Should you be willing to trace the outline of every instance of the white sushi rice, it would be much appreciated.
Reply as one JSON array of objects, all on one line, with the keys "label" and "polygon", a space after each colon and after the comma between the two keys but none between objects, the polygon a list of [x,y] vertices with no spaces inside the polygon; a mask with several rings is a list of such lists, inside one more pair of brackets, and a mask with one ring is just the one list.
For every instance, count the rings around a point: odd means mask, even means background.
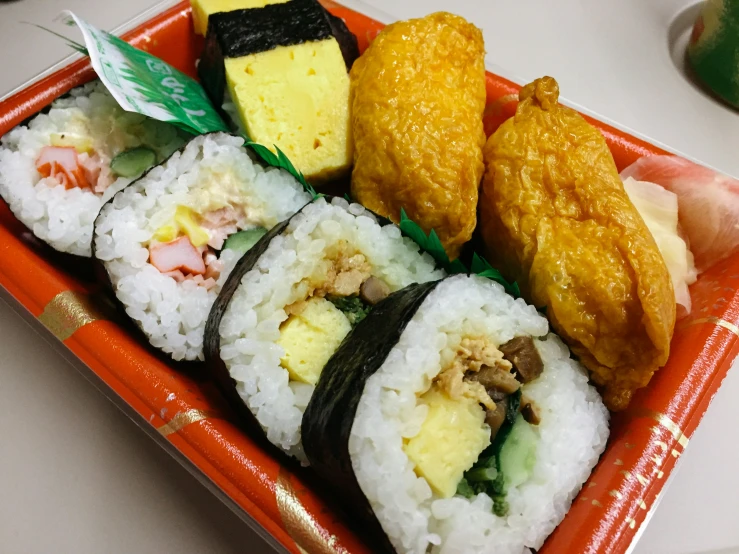
[{"label": "white sushi rice", "polygon": [[279,363],[285,352],[276,342],[280,336],[280,325],[289,318],[284,309],[294,302],[304,300],[307,294],[307,277],[313,275],[326,256],[326,252],[341,241],[345,241],[365,256],[372,269],[370,274],[383,279],[393,292],[415,282],[424,282],[441,278],[444,272],[434,269],[434,263],[428,254],[420,254],[418,246],[411,240],[401,236],[400,230],[394,225],[380,226],[375,217],[358,204],[351,204],[335,197],[330,205],[322,198],[308,206],[293,218],[285,231],[273,239],[252,270],[244,276],[225,313],[220,326],[221,356],[237,386],[238,393],[255,416],[272,443],[305,463],[300,428],[303,414],[314,390],[315,386],[289,380],[288,372]]},{"label": "white sushi rice", "polygon": [[310,197],[296,180],[286,172],[275,168],[264,169],[252,161],[243,146],[243,138],[219,133],[194,138],[182,152],[175,153],[167,162],[153,169],[144,177],[124,190],[102,209],[95,227],[95,256],[104,263],[118,298],[124,306],[128,315],[139,325],[154,346],[169,354],[176,360],[192,360],[201,359],[205,323],[213,303],[239,256],[232,251],[223,249],[220,259],[226,264],[214,288],[207,290],[190,279],[179,283],[150,264],[147,246],[157,228],[167,223],[178,205],[197,207],[196,193],[209,185],[214,175],[232,174],[242,188],[248,218],[251,224],[269,229],[294,213],[309,201]]},{"label": "white sushi rice", "polygon": [[[356,478],[397,552],[421,554],[429,551],[443,554],[522,553],[539,547],[564,517],[574,497],[592,470],[605,447],[608,434],[608,413],[595,389],[589,385],[585,370],[569,357],[569,351],[555,335],[547,335],[548,322],[532,307],[505,294],[501,286],[479,277],[456,276],[443,281],[424,301],[381,367],[367,382],[357,410],[349,441],[349,449]],[[545,338],[535,341],[544,364],[544,374],[522,389],[539,407],[542,423],[532,427],[539,435],[535,465],[532,476],[524,483],[508,489],[509,514],[505,517],[494,516],[492,499],[483,493],[471,499],[458,496],[444,500],[433,493],[425,479],[418,477],[402,447],[403,439],[416,435],[426,416],[427,407],[417,403],[417,397],[425,392],[465,335],[487,337],[495,344],[503,344],[516,336],[527,335]]]},{"label": "white sushi rice", "polygon": [[0,140],[0,193],[16,217],[38,237],[59,251],[82,256],[90,257],[94,220],[101,206],[116,192],[130,183],[131,179],[119,177],[101,194],[75,187],[67,190],[53,178],[41,178],[34,165],[43,147],[49,146],[53,133],[83,135],[92,142],[94,151],[107,161],[120,152],[145,143],[156,151],[160,159],[167,157],[184,142],[173,126],[123,111],[99,80],[70,91],[70,95],[54,101],[48,114],[39,114],[26,126],[15,127]]}]

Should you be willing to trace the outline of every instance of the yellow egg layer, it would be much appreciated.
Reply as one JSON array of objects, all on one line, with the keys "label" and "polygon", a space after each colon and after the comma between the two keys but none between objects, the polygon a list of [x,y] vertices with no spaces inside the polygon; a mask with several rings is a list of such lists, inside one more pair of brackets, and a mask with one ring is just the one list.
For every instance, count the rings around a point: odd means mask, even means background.
[{"label": "yellow egg layer", "polygon": [[284,349],[285,353],[281,360],[282,364],[288,371],[291,379],[313,385],[317,383],[323,368],[352,328],[346,316],[328,300],[315,297],[309,300],[301,313],[292,315],[288,319],[281,327],[280,334],[277,344]]},{"label": "yellow egg layer", "polygon": [[444,498],[452,497],[456,493],[457,487],[464,474],[478,459],[480,455],[490,444],[490,428],[484,423],[485,412],[475,399],[464,397],[454,400],[435,387],[429,390],[419,400],[428,406],[428,414],[418,434],[409,440],[404,446],[404,451],[415,467],[415,473],[426,480],[435,493]]},{"label": "yellow egg layer", "polygon": [[237,106],[242,123],[250,139],[275,151],[274,145],[280,148],[308,180],[319,183],[348,173],[352,162],[352,144],[350,138],[349,103],[349,79],[339,46],[334,38],[272,49],[239,58],[229,58],[225,60],[227,82],[231,97]]}]

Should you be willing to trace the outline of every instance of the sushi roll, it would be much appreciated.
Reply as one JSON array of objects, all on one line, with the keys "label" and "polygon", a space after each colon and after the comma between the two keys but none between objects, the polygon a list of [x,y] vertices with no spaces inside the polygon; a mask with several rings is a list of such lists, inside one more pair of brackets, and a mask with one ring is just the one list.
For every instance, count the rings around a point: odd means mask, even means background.
[{"label": "sushi roll", "polygon": [[227,280],[208,320],[205,349],[206,362],[223,391],[248,421],[256,420],[270,441],[288,454],[305,461],[301,440],[301,419],[325,364],[351,329],[386,295],[413,283],[434,280],[442,276],[429,255],[419,253],[418,246],[389,221],[382,221],[358,204],[350,204],[342,198],[319,198],[264,237],[238,264]]},{"label": "sushi roll", "polygon": [[202,360],[203,333],[209,311],[235,262],[271,228],[294,213],[309,201],[310,197],[296,180],[285,171],[274,168],[264,169],[253,161],[244,147],[242,138],[223,133],[201,135],[190,141],[184,149],[114,196],[101,210],[95,222],[94,237],[94,256],[103,263],[116,295],[126,312],[144,332],[151,344],[176,360]]},{"label": "sushi roll", "polygon": [[185,143],[185,134],[174,126],[123,110],[99,80],[72,90],[69,94],[54,101],[47,112],[39,114],[7,133],[0,142],[0,194],[15,215],[38,238],[60,252],[86,257],[90,256],[94,220],[101,206],[117,192],[150,167],[164,160]]},{"label": "sushi roll", "polygon": [[303,418],[303,442],[310,465],[329,483],[350,512],[358,516],[371,536],[380,538],[378,549],[407,553],[521,553],[540,546],[562,518],[605,447],[608,434],[608,412],[582,367],[569,357],[569,351],[556,336],[548,333],[548,323],[534,308],[507,295],[502,286],[478,276],[464,275],[406,288],[379,304],[350,334],[325,367]]},{"label": "sushi roll", "polygon": [[199,77],[212,102],[216,105],[225,104],[223,108],[251,140],[270,148],[279,147],[312,184],[320,184],[348,175],[352,162],[352,145],[349,122],[349,77],[341,46],[334,35],[331,22],[317,0],[292,0],[257,8],[214,13],[208,17],[208,29],[202,56],[198,66]]}]

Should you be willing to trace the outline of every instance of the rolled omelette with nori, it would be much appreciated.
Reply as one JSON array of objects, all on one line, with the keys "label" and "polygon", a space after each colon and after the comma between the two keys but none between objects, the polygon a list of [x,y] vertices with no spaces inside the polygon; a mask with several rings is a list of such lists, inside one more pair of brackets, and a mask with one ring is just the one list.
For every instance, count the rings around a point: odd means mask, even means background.
[{"label": "rolled omelette with nori", "polygon": [[483,37],[480,30],[460,17],[442,11],[423,18],[395,23],[385,27],[351,69],[351,123],[354,142],[354,166],[351,183],[352,197],[376,213],[398,222],[402,209],[427,232],[434,228],[451,259],[456,258],[462,245],[470,239],[476,224],[478,189],[483,172],[482,150],[485,140],[482,119],[486,98]]},{"label": "rolled omelette with nori", "polygon": [[268,5],[284,3],[290,0],[191,0],[193,25],[195,32],[202,36],[206,36],[208,28],[208,21],[210,16],[216,13],[228,12],[243,9],[261,8]]},{"label": "rolled omelette with nori", "polygon": [[413,283],[437,279],[443,275],[428,254],[421,254],[417,245],[390,222],[380,221],[363,207],[340,198],[319,198],[270,232],[240,260],[228,279],[209,316],[205,334],[205,355],[208,366],[227,397],[246,419],[256,419],[269,440],[288,454],[305,461],[301,439],[301,419],[325,364],[349,332],[375,305],[389,294]]},{"label": "rolled omelette with nori", "polygon": [[311,183],[321,183],[341,177],[349,172],[352,159],[352,146],[349,125],[349,79],[340,45],[333,35],[331,23],[324,10],[316,0],[292,0],[258,8],[216,13],[209,16],[205,46],[197,69],[200,79],[213,103],[220,106],[227,91],[238,115],[242,129],[250,139],[271,149],[280,148]]},{"label": "rolled omelette with nori", "polygon": [[243,145],[243,138],[223,133],[213,133],[194,138],[182,150],[113,197],[100,211],[94,226],[93,254],[104,266],[115,293],[128,315],[142,330],[152,345],[176,360],[202,360],[204,329],[209,312],[229,273],[245,251],[255,244],[268,230],[293,214],[310,201],[310,196],[288,171],[272,168],[265,169],[254,162]]},{"label": "rolled omelette with nori", "polygon": [[[284,3],[291,0],[191,0],[194,30],[198,35],[206,36],[209,16],[213,14],[238,10],[242,9],[259,8],[272,4]],[[331,26],[333,34],[338,42],[348,71],[359,56],[357,38],[348,28],[342,19],[332,14],[324,8],[325,14]]]},{"label": "rolled omelette with nori", "polygon": [[370,538],[379,539],[372,550],[405,553],[522,553],[539,548],[565,515],[573,499],[604,451],[608,435],[608,412],[582,366],[569,357],[569,351],[555,335],[548,333],[548,321],[521,299],[515,300],[498,284],[481,277],[458,275],[433,283],[414,285],[390,296],[356,326],[325,367],[303,419],[303,442],[310,465],[326,482]]},{"label": "rolled omelette with nori", "polygon": [[555,329],[592,374],[593,381],[601,387],[606,405],[612,410],[625,409],[636,389],[646,386],[654,372],[667,361],[676,315],[675,297],[668,269],[651,234],[624,190],[613,159],[602,134],[573,110],[558,104],[559,86],[552,77],[542,77],[522,88],[516,113],[491,136],[485,147],[486,172],[481,190],[480,225],[489,258],[510,278],[517,281],[525,298],[540,308],[546,305],[546,314]]}]

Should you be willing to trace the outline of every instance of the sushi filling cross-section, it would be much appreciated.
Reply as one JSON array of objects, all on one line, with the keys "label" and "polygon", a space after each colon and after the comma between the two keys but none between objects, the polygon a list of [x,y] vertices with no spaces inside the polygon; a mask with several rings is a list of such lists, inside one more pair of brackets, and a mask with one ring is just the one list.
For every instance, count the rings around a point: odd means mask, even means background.
[{"label": "sushi filling cross-section", "polygon": [[118,194],[102,209],[95,226],[95,256],[103,262],[119,300],[148,337],[152,345],[171,355],[176,360],[201,360],[204,327],[211,306],[235,263],[268,230],[300,209],[311,199],[294,178],[281,170],[265,169],[254,163],[242,145],[243,139],[223,133],[216,133],[195,138],[179,153]]}]

